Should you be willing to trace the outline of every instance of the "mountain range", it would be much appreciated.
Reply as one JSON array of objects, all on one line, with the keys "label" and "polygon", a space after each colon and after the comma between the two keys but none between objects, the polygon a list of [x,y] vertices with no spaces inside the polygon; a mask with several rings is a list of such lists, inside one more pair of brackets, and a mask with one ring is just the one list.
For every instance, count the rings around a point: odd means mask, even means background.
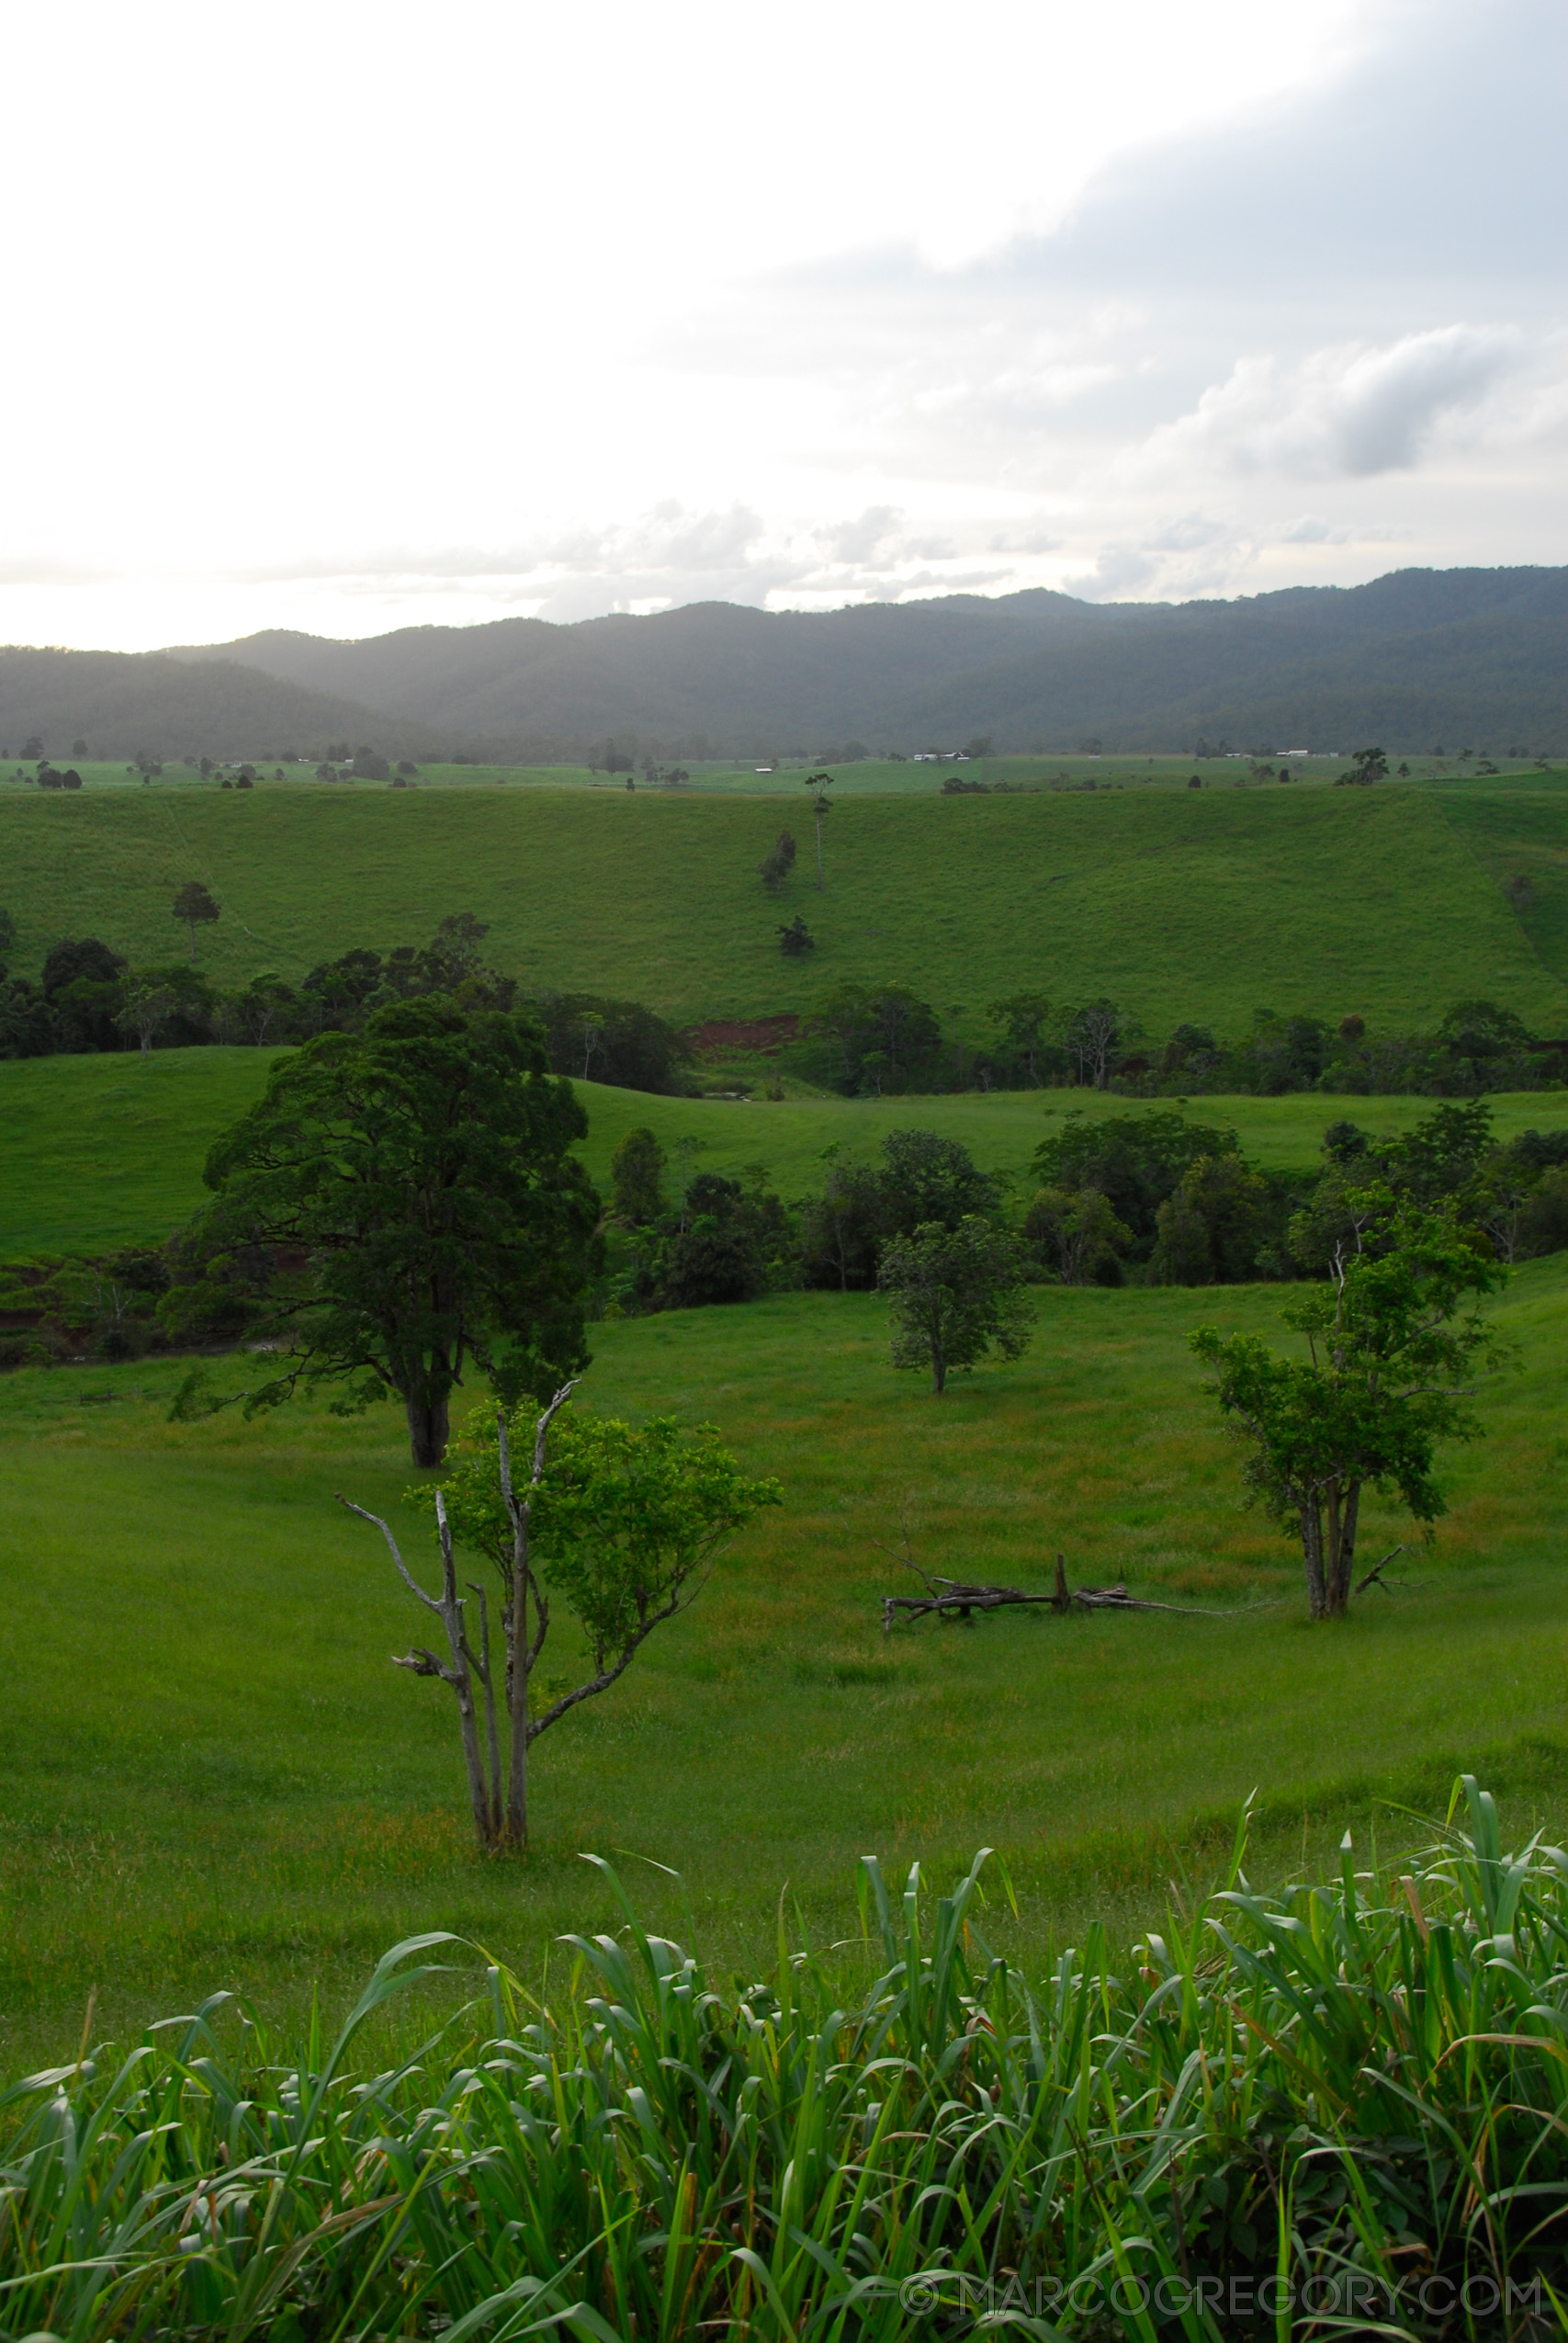
[{"label": "mountain range", "polygon": [[33,733],[57,756],[78,736],[104,753],[320,754],[333,741],[427,758],[455,754],[522,762],[577,761],[596,742],[674,757],[835,753],[850,741],[906,753],[988,733],[998,752],[1066,752],[1093,738],[1106,752],[1191,753],[1201,738],[1238,747],[1340,752],[1369,740],[1404,752],[1465,745],[1503,754],[1568,747],[1568,567],[1397,572],[1357,588],[1298,587],[1241,599],[1168,605],[1091,603],[1049,590],[851,606],[829,613],[777,613],[718,603],[559,625],[525,617],[463,628],[423,626],[356,641],[269,630],[231,642],[142,654],[0,649],[0,741],[9,753]]}]

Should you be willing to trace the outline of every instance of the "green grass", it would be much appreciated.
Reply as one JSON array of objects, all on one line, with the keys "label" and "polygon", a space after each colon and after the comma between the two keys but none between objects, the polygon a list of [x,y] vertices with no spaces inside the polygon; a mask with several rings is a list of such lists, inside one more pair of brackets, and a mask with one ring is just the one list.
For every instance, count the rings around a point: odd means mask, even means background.
[{"label": "green grass", "polygon": [[[54,1251],[90,1251],[129,1242],[159,1242],[205,1198],[199,1173],[208,1146],[258,1097],[276,1051],[216,1047],[0,1062],[0,1259]],[[850,1156],[872,1158],[891,1128],[931,1128],[966,1143],[983,1167],[1023,1176],[1035,1146],[1068,1115],[1143,1112],[1134,1101],[1083,1091],[974,1093],[883,1101],[790,1097],[781,1102],[668,1099],[593,1084],[578,1085],[591,1125],[583,1153],[594,1179],[607,1188],[611,1155],[626,1131],[640,1124],[654,1128],[679,1166],[682,1142],[693,1143],[691,1167],[731,1172],[760,1161],[790,1200],[821,1188],[824,1150],[837,1144]],[[1279,1098],[1216,1097],[1190,1101],[1192,1118],[1236,1127],[1247,1153],[1266,1169],[1307,1171],[1317,1165],[1323,1128],[1344,1114],[1379,1136],[1404,1131],[1433,1106],[1424,1098],[1348,1099],[1297,1094]],[[1568,1118],[1568,1092],[1498,1096],[1490,1101],[1501,1138],[1529,1127],[1560,1129]]]},{"label": "green grass", "polygon": [[[1042,1292],[1036,1344],[1021,1362],[965,1379],[941,1403],[886,1365],[886,1312],[875,1297],[809,1296],[596,1328],[586,1405],[718,1421],[749,1470],[779,1474],[787,1503],[745,1536],[688,1617],[660,1633],[619,1688],[559,1725],[536,1749],[536,1847],[523,1867],[469,1853],[454,1727],[445,1693],[390,1667],[418,1623],[374,1535],[332,1503],[334,1489],[394,1518],[422,1557],[427,1534],[400,1496],[412,1477],[393,1411],[345,1421],[303,1406],[262,1421],[166,1422],[177,1363],[15,1373],[0,1382],[6,1536],[0,1550],[0,1860],[6,1919],[0,1978],[6,2061],[60,2054],[96,1987],[103,2024],[120,2031],[220,1983],[244,1988],[269,2012],[297,2015],[318,1982],[334,2002],[384,1946],[414,1928],[454,1926],[535,1975],[554,1934],[612,1918],[580,1849],[651,1858],[681,1872],[710,1955],[750,1964],[771,1941],[782,1884],[818,1942],[851,1928],[845,1885],[862,1851],[950,1869],[984,1843],[1002,1850],[1020,1901],[997,1925],[1037,1974],[1043,1946],[1093,1912],[1135,1925],[1180,1859],[1203,1868],[1251,1789],[1266,1792],[1259,1867],[1322,1852],[1377,1794],[1439,1805],[1460,1764],[1480,1765],[1524,1822],[1539,1809],[1560,1828],[1568,1781],[1568,1590],[1560,1394],[1568,1355],[1568,1260],[1522,1271],[1503,1307],[1527,1364],[1481,1402],[1490,1438],[1452,1461],[1453,1512],[1404,1593],[1365,1598],[1344,1630],[1310,1630],[1287,1544],[1237,1504],[1236,1467],[1184,1344],[1194,1320],[1270,1328],[1278,1290]],[[887,1554],[903,1521],[928,1568],[1042,1585],[1059,1549],[1076,1580],[1127,1579],[1178,1603],[1276,1605],[1238,1618],[1027,1615],[881,1636],[876,1598],[906,1579]],[[676,1891],[639,1870],[652,1915],[684,1930]],[[1408,1533],[1374,1507],[1362,1543],[1371,1556]]]},{"label": "green grass", "polygon": [[[192,876],[211,885],[224,916],[200,941],[204,967],[230,985],[266,968],[296,979],[315,960],[355,945],[419,940],[449,911],[469,908],[491,923],[491,953],[528,986],[597,990],[639,998],[676,1020],[808,1010],[843,979],[901,980],[932,1002],[954,1035],[982,1037],[989,1002],[1024,986],[1066,1002],[1109,991],[1158,1036],[1186,1017],[1239,1035],[1259,1006],[1409,1027],[1467,995],[1505,1000],[1541,1032],[1568,1031],[1568,993],[1453,819],[1461,796],[1432,789],[1151,789],[943,800],[933,795],[851,795],[827,822],[828,889],[816,892],[804,804],[790,816],[802,849],[795,875],[776,900],[763,892],[756,868],[781,825],[777,798],[547,788],[330,790],[313,782],[231,793],[177,785],[43,796],[18,787],[0,793],[3,899],[21,930],[15,965],[31,970],[60,934],[96,932],[138,960],[175,956],[186,942],[169,911],[175,889]],[[773,930],[799,910],[818,941],[813,955],[784,961]]]}]

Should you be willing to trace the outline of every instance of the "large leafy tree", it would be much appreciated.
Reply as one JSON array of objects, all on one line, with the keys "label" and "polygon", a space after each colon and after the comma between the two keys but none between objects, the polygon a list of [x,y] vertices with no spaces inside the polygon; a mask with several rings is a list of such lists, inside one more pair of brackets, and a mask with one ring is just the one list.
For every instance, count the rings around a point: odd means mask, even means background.
[{"label": "large leafy tree", "polygon": [[1439,1441],[1474,1438],[1480,1426],[1464,1403],[1495,1339],[1473,1305],[1506,1277],[1482,1239],[1462,1225],[1452,1206],[1427,1209],[1380,1183],[1348,1196],[1355,1225],[1336,1245],[1326,1282],[1288,1304],[1283,1319],[1306,1338],[1306,1356],[1282,1356],[1257,1336],[1223,1337],[1211,1326],[1194,1330],[1190,1346],[1215,1371],[1209,1387],[1248,1453],[1245,1478],[1269,1512],[1301,1544],[1313,1618],[1343,1616],[1352,1591],[1360,1500],[1368,1485],[1400,1501],[1420,1523],[1431,1524],[1447,1508],[1434,1468]]},{"label": "large leafy tree", "polygon": [[378,1010],[360,1035],[326,1034],[279,1062],[260,1102],[210,1150],[204,1175],[216,1198],[196,1228],[192,1251],[204,1283],[226,1296],[238,1262],[272,1263],[259,1330],[271,1326],[289,1347],[285,1370],[246,1398],[250,1409],[285,1399],[299,1383],[346,1377],[349,1406],[394,1391],[404,1402],[414,1463],[439,1466],[447,1446],[450,1398],[470,1359],[507,1391],[553,1387],[585,1362],[582,1305],[596,1255],[599,1197],[570,1149],[588,1127],[570,1082],[549,1074],[542,1035],[530,1021],[493,1010],[468,1011],[435,993]]}]

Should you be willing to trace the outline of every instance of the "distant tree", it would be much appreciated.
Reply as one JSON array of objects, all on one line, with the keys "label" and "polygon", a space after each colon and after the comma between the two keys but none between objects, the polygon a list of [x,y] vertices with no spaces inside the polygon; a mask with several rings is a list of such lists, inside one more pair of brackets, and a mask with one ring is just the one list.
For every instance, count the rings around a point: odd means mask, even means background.
[{"label": "distant tree", "polygon": [[892,1233],[911,1236],[919,1226],[935,1224],[953,1233],[968,1217],[987,1218],[998,1210],[1005,1184],[999,1175],[980,1171],[964,1144],[931,1131],[897,1130],[886,1134],[881,1148],[884,1222]]},{"label": "distant tree", "polygon": [[887,1229],[883,1180],[870,1164],[841,1161],[840,1142],[824,1151],[829,1166],[821,1196],[807,1201],[802,1212],[801,1248],[805,1282],[814,1286],[837,1286],[840,1291],[868,1288],[876,1283],[881,1244]]},{"label": "distant tree", "polygon": [[42,759],[46,753],[41,736],[35,733],[28,738],[20,753],[23,760],[35,762]]},{"label": "distant tree", "polygon": [[823,891],[824,882],[822,839],[822,824],[830,810],[830,801],[826,793],[834,785],[834,776],[826,771],[816,771],[805,776],[805,785],[812,793],[812,808],[815,822],[818,891]]},{"label": "distant tree", "polygon": [[[529,1005],[545,1028],[551,1064],[557,1072],[580,1078],[586,1054],[590,1080],[659,1094],[682,1094],[689,1089],[690,1044],[663,1020],[640,1003],[586,994],[548,993]],[[588,1045],[587,1020],[598,1019],[598,1037]]]},{"label": "distant tree", "polygon": [[220,908],[205,885],[198,880],[189,879],[183,884],[174,899],[173,916],[187,925],[191,961],[197,957],[196,930],[197,925],[216,922],[220,915]]},{"label": "distant tree", "polygon": [[[1133,1234],[1116,1216],[1108,1199],[1098,1189],[1051,1187],[1039,1192],[1025,1218],[1025,1236],[1043,1260],[1056,1272],[1065,1285],[1080,1285],[1096,1282],[1100,1273],[1113,1269],[1120,1257],[1131,1248]],[[1117,1269],[1111,1282],[1120,1282]]]},{"label": "distant tree", "polygon": [[1360,1498],[1368,1484],[1401,1503],[1428,1527],[1447,1508],[1433,1468],[1439,1440],[1473,1438],[1481,1428],[1464,1406],[1495,1339],[1466,1301],[1495,1290],[1507,1274],[1450,1210],[1434,1212],[1397,1199],[1387,1187],[1370,1186],[1352,1199],[1361,1208],[1357,1235],[1336,1247],[1327,1280],[1285,1307],[1284,1321],[1306,1337],[1307,1358],[1280,1356],[1257,1336],[1223,1337],[1211,1326],[1194,1330],[1190,1347],[1215,1373],[1208,1387],[1249,1453],[1244,1475],[1256,1500],[1302,1545],[1312,1617],[1343,1617],[1353,1591]]},{"label": "distant tree", "polygon": [[73,741],[71,754],[75,755],[85,756],[88,753],[87,741],[83,738],[78,738]]},{"label": "distant tree", "polygon": [[1216,1158],[1237,1150],[1234,1130],[1190,1122],[1181,1111],[1156,1109],[1090,1119],[1078,1112],[1066,1116],[1061,1129],[1036,1149],[1032,1170],[1043,1187],[1093,1188],[1107,1196],[1119,1220],[1132,1232],[1134,1257],[1146,1259],[1157,1237],[1159,1207],[1174,1194],[1190,1164],[1203,1157]]},{"label": "distant tree", "polygon": [[964,753],[970,758],[979,760],[988,757],[992,752],[992,735],[973,736],[965,744]]},{"label": "distant tree", "polygon": [[1370,786],[1388,775],[1388,760],[1385,752],[1377,746],[1359,750],[1352,753],[1349,771],[1338,776],[1337,786]]},{"label": "distant tree", "polygon": [[617,1219],[628,1227],[643,1227],[656,1222],[666,1208],[661,1180],[669,1159],[655,1133],[649,1126],[638,1126],[626,1133],[615,1150],[611,1161],[613,1209]]},{"label": "distant tree", "polygon": [[121,986],[129,969],[126,960],[96,937],[61,940],[47,954],[41,973],[41,990],[49,1011],[54,1048],[72,1054],[115,1050],[121,1038],[117,1020],[122,999]]},{"label": "distant tree", "polygon": [[777,928],[782,951],[785,956],[798,957],[816,948],[814,940],[807,927],[802,915],[797,913],[791,922]]},{"label": "distant tree", "polygon": [[141,1054],[150,1053],[155,1035],[167,1024],[181,1004],[175,989],[152,975],[135,979],[125,988],[121,1005],[115,1018],[120,1031],[136,1038]]},{"label": "distant tree", "polygon": [[1190,1023],[1182,1023],[1173,1030],[1160,1058],[1160,1070],[1166,1077],[1210,1073],[1219,1065],[1221,1054],[1218,1042],[1212,1029]]},{"label": "distant tree", "polygon": [[236,776],[234,785],[237,789],[247,790],[254,788],[254,775],[250,773],[243,770]]},{"label": "distant tree", "polygon": [[1473,999],[1454,1003],[1444,1015],[1438,1033],[1452,1058],[1466,1068],[1478,1087],[1487,1086],[1500,1066],[1527,1053],[1534,1038],[1521,1019],[1514,1013],[1488,1000]]},{"label": "distant tree", "polygon": [[1259,1260],[1269,1232],[1269,1193],[1267,1182],[1236,1152],[1225,1152],[1214,1157],[1200,1157],[1187,1167],[1172,1195],[1158,1207],[1156,1240],[1150,1258],[1148,1273],[1153,1282],[1169,1285],[1204,1285],[1249,1280],[1258,1274]]},{"label": "distant tree", "polygon": [[1201,776],[1197,774],[1193,774],[1190,777],[1186,786],[1190,788],[1201,788],[1202,785]]},{"label": "distant tree", "polygon": [[1358,1013],[1352,1013],[1342,1019],[1337,1029],[1340,1038],[1353,1047],[1364,1037],[1366,1031],[1365,1020]]},{"label": "distant tree", "polygon": [[[257,1320],[293,1346],[284,1371],[244,1397],[247,1412],[286,1400],[299,1385],[347,1379],[349,1407],[394,1392],[403,1400],[414,1464],[437,1466],[446,1453],[451,1397],[470,1357],[502,1392],[554,1387],[584,1364],[583,1308],[595,1259],[598,1197],[572,1149],[588,1126],[569,1084],[548,1073],[542,1036],[529,1022],[490,1010],[467,1014],[446,997],[433,995],[378,1011],[361,1036],[323,1035],[275,1065],[263,1099],[211,1149],[203,1175],[215,1198],[190,1234],[191,1285],[220,1286],[225,1264],[245,1253],[273,1262],[281,1248],[303,1257],[303,1270],[274,1274]],[[169,1306],[188,1315],[201,1304],[200,1291]],[[181,1407],[200,1411],[199,1389],[187,1384]]]},{"label": "distant tree", "polygon": [[199,760],[199,771],[203,779],[210,776],[215,768],[213,762],[209,757],[204,756]]},{"label": "distant tree", "polygon": [[796,857],[796,843],[791,832],[786,829],[780,835],[760,866],[760,872],[766,889],[775,893],[793,869]]},{"label": "distant tree", "polygon": [[[711,1425],[684,1435],[671,1418],[635,1427],[613,1419],[576,1418],[568,1407],[570,1383],[536,1417],[534,1402],[498,1421],[490,1441],[479,1436],[477,1419],[443,1487],[411,1491],[414,1501],[434,1511],[442,1561],[442,1592],[433,1597],[412,1578],[387,1522],[344,1499],[349,1510],[380,1529],[406,1587],[442,1621],[448,1658],[417,1647],[395,1664],[449,1684],[457,1698],[473,1817],[480,1848],[525,1848],[528,1834],[528,1752],[534,1740],[577,1704],[611,1688],[657,1626],[691,1607],[721,1548],[761,1510],[784,1501],[777,1481],[746,1479]],[[575,1619],[592,1672],[533,1712],[528,1691],[549,1634],[551,1597],[558,1597]],[[486,1556],[498,1575],[503,1644],[500,1679],[491,1653],[485,1590],[469,1583],[479,1613],[477,1651],[457,1581],[454,1538]],[[519,1489],[511,1461],[514,1444],[532,1469]]]},{"label": "distant tree", "polygon": [[416,776],[419,771],[418,764],[408,759],[399,760],[397,773],[403,777]]},{"label": "distant tree", "polygon": [[116,984],[126,973],[128,962],[96,936],[78,939],[63,939],[54,945],[46,956],[40,975],[44,998],[51,1002],[71,985],[83,981],[98,984]]},{"label": "distant tree", "polygon": [[273,972],[264,972],[254,977],[243,991],[233,999],[232,1008],[248,1039],[256,1047],[264,1047],[278,1027],[286,1025],[296,1004],[296,994],[284,979]]},{"label": "distant tree", "polygon": [[1064,1036],[1066,1047],[1077,1060],[1080,1081],[1102,1091],[1106,1086],[1112,1055],[1122,1044],[1136,1036],[1139,1027],[1115,1002],[1102,996],[1075,1010],[1067,1019]]},{"label": "distant tree", "polygon": [[994,1350],[1006,1359],[1020,1356],[1032,1336],[1032,1315],[1020,1251],[1014,1240],[987,1221],[970,1215],[951,1230],[934,1222],[917,1227],[909,1236],[893,1238],[883,1251],[879,1283],[890,1298],[893,1322],[891,1360],[896,1369],[930,1370],[934,1396],[943,1393],[951,1371],[972,1367]]},{"label": "distant tree", "polygon": [[1031,1085],[1039,1083],[1038,1057],[1052,1004],[1043,993],[1019,992],[991,1005],[988,1015],[1002,1027],[1006,1043],[1021,1054]]}]

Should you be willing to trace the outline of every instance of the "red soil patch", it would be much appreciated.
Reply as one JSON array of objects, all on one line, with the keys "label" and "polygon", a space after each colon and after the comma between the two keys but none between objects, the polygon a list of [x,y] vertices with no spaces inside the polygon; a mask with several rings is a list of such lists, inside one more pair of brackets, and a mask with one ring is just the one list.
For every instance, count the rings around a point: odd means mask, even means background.
[{"label": "red soil patch", "polygon": [[689,1030],[684,1036],[700,1056],[711,1056],[736,1049],[767,1053],[784,1048],[795,1038],[800,1021],[795,1013],[748,1021],[714,1020]]}]

